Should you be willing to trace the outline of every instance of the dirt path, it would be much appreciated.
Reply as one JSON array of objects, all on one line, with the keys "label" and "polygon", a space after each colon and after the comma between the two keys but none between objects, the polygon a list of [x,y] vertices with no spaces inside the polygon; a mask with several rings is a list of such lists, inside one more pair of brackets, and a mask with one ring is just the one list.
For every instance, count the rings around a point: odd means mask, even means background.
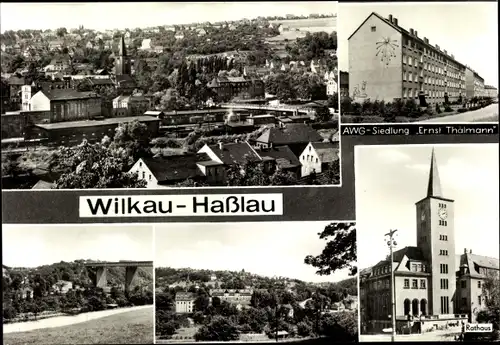
[{"label": "dirt path", "polygon": [[148,308],[152,308],[151,304],[150,305],[142,306],[99,311],[80,314],[72,316],[61,316],[34,321],[13,323],[3,325],[3,332],[4,334],[8,333],[23,332],[46,328],[51,328],[71,325],[88,321],[112,315],[127,312]]}]

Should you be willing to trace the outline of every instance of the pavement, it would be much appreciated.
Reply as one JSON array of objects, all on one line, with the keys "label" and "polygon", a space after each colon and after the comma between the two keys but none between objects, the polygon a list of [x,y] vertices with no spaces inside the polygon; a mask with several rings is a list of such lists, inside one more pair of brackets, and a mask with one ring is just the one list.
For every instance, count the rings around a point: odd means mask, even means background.
[{"label": "pavement", "polygon": [[[400,334],[396,335],[395,341],[402,342],[408,341],[412,342],[415,341],[419,342],[426,341],[454,341],[454,337],[461,332],[454,332],[447,330],[449,331],[436,331],[419,334],[402,335]],[[377,334],[375,335],[359,335],[359,342],[391,342],[391,334]]]},{"label": "pavement", "polygon": [[472,122],[498,122],[499,110],[499,105],[497,102],[486,107],[473,111],[446,116],[434,118],[416,122],[419,123],[449,123]]},{"label": "pavement", "polygon": [[116,314],[149,308],[153,309],[151,305],[144,306],[141,306],[100,311],[85,313],[72,316],[61,316],[34,321],[3,324],[3,333],[25,332],[39,329],[59,327],[85,322],[96,319]]}]

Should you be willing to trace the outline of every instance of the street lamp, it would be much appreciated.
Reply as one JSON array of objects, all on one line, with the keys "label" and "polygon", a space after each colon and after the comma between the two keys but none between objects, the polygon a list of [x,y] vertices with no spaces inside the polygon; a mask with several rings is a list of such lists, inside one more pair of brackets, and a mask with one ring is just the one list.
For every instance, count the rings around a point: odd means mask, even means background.
[{"label": "street lamp", "polygon": [[394,239],[395,234],[397,231],[397,229],[394,229],[385,234],[385,236],[388,236],[387,244],[390,249],[390,259],[391,281],[391,301],[392,309],[391,316],[392,322],[391,337],[391,341],[394,343],[396,334],[396,319],[395,312],[396,314],[395,301],[395,285],[393,265],[393,247],[397,245],[396,241]]}]

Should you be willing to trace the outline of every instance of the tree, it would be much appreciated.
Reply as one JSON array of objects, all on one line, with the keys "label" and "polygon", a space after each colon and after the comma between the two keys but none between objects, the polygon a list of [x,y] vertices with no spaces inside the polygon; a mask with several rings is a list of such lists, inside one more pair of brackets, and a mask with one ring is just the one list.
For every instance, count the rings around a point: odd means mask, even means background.
[{"label": "tree", "polygon": [[150,133],[146,125],[137,121],[132,121],[134,122],[123,123],[118,126],[115,131],[115,135],[110,147],[112,148],[120,148],[125,149],[128,155],[133,158],[133,162],[140,158],[153,156],[149,145],[150,137]]},{"label": "tree", "polygon": [[323,106],[316,109],[316,119],[320,122],[327,122],[331,120],[332,118],[332,116],[328,107],[327,106]]},{"label": "tree", "polygon": [[67,29],[65,27],[61,27],[56,30],[56,34],[57,36],[62,38],[63,37],[67,34]]},{"label": "tree", "polygon": [[52,164],[61,175],[56,182],[56,188],[63,189],[107,188],[140,188],[145,187],[145,181],[139,180],[136,174],[124,172],[129,164],[129,155],[125,149],[112,149],[99,143],[93,145],[85,141],[77,147],[71,148],[62,147],[56,154],[54,160],[57,162]]},{"label": "tree", "polygon": [[318,234],[321,239],[329,240],[326,245],[321,254],[317,256],[308,255],[305,259],[305,263],[318,269],[316,274],[323,275],[329,275],[338,270],[348,268],[351,275],[355,275],[357,272],[356,259],[357,261],[356,242],[356,232],[355,223],[338,222],[340,223],[332,223],[326,226],[322,233]]},{"label": "tree", "polygon": [[488,271],[486,277],[482,283],[482,297],[485,299],[486,309],[479,312],[477,316],[477,321],[480,323],[492,323],[495,331],[499,332],[500,328],[500,278],[498,272]]},{"label": "tree", "polygon": [[206,325],[202,326],[195,335],[195,341],[230,341],[239,339],[239,333],[237,327],[229,320],[221,316],[214,316],[210,322]]}]

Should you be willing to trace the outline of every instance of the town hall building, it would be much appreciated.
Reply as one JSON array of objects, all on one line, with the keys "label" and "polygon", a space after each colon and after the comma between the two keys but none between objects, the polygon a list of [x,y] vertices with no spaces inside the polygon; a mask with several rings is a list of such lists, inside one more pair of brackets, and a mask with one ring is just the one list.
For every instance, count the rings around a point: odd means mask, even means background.
[{"label": "town hall building", "polygon": [[396,329],[399,334],[405,327],[410,332],[431,330],[446,326],[451,327],[460,327],[463,322],[475,322],[477,314],[484,307],[487,293],[478,287],[490,272],[499,272],[498,259],[475,255],[471,252],[460,255],[455,255],[454,201],[446,196],[442,191],[436,157],[433,149],[431,157],[429,178],[426,196],[415,204],[416,210],[416,246],[408,246],[394,252],[392,264],[389,256],[372,267],[360,270],[360,310],[362,333],[373,332],[380,332],[391,327],[391,267],[394,272]]}]

